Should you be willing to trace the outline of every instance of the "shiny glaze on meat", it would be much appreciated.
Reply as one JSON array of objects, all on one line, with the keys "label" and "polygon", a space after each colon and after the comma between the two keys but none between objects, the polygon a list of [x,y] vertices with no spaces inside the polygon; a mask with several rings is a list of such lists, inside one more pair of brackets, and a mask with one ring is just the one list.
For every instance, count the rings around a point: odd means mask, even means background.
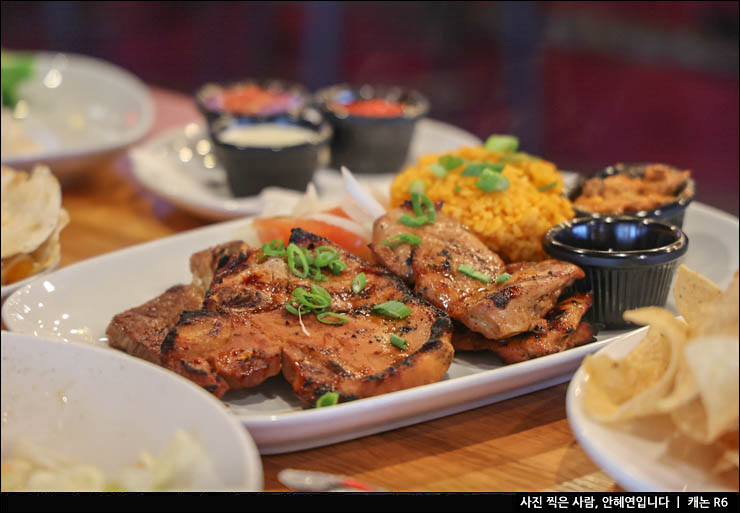
[{"label": "shiny glaze on meat", "polygon": [[[555,260],[516,264],[506,267],[498,256],[458,222],[439,213],[433,224],[417,228],[408,227],[397,221],[403,213],[412,213],[409,204],[389,212],[375,221],[371,247],[381,263],[414,285],[414,290],[427,300],[473,330],[493,339],[505,338],[531,330],[541,324],[541,318],[553,307],[563,290],[585,275],[580,268],[572,264]],[[381,243],[400,233],[412,233],[422,238],[420,245],[401,244],[394,249]],[[489,283],[484,283],[457,270],[463,263],[495,279]],[[496,283],[495,278],[508,270],[512,277],[503,283]]]},{"label": "shiny glaze on meat", "polygon": [[594,331],[592,326],[581,319],[592,303],[591,293],[573,295],[562,300],[551,310],[547,313],[542,326],[538,326],[535,331],[524,333],[504,340],[492,340],[470,330],[460,324],[456,324],[453,334],[453,344],[456,351],[491,351],[498,355],[505,364],[515,363],[559,352],[594,340]]},{"label": "shiny glaze on meat", "polygon": [[[339,326],[323,324],[312,314],[301,317],[308,336],[304,333],[298,317],[287,312],[284,307],[296,287],[309,288],[314,281],[297,277],[289,271],[284,260],[276,257],[264,257],[256,247],[234,254],[217,268],[200,311],[184,313],[162,343],[163,360],[166,366],[202,385],[219,397],[229,389],[254,386],[281,371],[303,403],[310,406],[325,392],[337,391],[343,400],[370,396],[438,381],[446,373],[454,354],[451,343],[451,322],[446,314],[419,299],[397,278],[385,270],[371,265],[343,251],[325,239],[301,230],[293,230],[290,242],[310,250],[322,244],[335,247],[348,268],[337,276],[324,269],[327,280],[317,283],[332,295],[331,311],[346,314],[350,322]],[[412,312],[406,319],[395,320],[371,314],[372,306],[389,300],[401,301],[411,308]],[[352,280],[360,272],[365,272],[367,279],[365,288],[359,295],[351,291]],[[407,348],[402,350],[389,343],[391,332],[407,340]]]}]

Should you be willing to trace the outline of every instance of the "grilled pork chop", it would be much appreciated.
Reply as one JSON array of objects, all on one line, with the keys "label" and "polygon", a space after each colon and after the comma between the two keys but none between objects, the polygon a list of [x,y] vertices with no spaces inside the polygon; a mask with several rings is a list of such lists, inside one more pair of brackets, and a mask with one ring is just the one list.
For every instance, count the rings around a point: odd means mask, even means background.
[{"label": "grilled pork chop", "polygon": [[[255,386],[281,370],[302,402],[309,405],[326,392],[337,391],[341,400],[365,397],[438,381],[443,377],[452,361],[454,351],[451,344],[451,321],[446,314],[413,295],[400,280],[384,269],[371,265],[345,252],[330,241],[296,228],[289,241],[309,251],[320,245],[333,247],[348,268],[336,276],[325,270],[326,281],[317,282],[295,276],[288,268],[283,258],[265,256],[254,247],[230,255],[228,259],[209,259],[217,265],[201,310],[184,312],[161,344],[162,361],[165,366],[200,384],[220,398],[228,389]],[[348,322],[342,325],[323,324],[313,315],[296,316],[284,309],[293,290],[300,287],[310,291],[312,283],[317,283],[329,293],[332,299],[330,311],[346,314]],[[401,301],[411,309],[409,317],[398,320],[371,314],[371,307],[390,300]],[[366,275],[366,286],[358,295],[352,292],[351,282],[361,271]],[[403,350],[389,343],[391,333],[403,338],[407,345]]]},{"label": "grilled pork chop", "polygon": [[[371,248],[381,263],[414,285],[415,291],[472,330],[492,339],[503,339],[543,326],[542,317],[554,306],[562,291],[576,280],[584,277],[583,271],[575,265],[557,260],[516,264],[507,268],[511,270],[511,278],[500,284],[494,279],[488,284],[457,271],[462,264],[495,279],[508,270],[500,258],[457,221],[438,213],[433,224],[420,227],[408,227],[397,221],[402,214],[414,214],[408,202],[400,207],[375,220]],[[421,237],[421,243],[414,246],[404,243],[393,247],[382,243],[401,233],[411,233]]]},{"label": "grilled pork chop", "polygon": [[545,325],[532,332],[524,333],[504,340],[492,340],[468,329],[460,324],[456,324],[453,334],[453,345],[456,351],[491,351],[498,355],[505,364],[515,363],[559,352],[594,340],[594,331],[591,325],[580,320],[592,303],[591,293],[573,295],[560,301],[545,317]]}]

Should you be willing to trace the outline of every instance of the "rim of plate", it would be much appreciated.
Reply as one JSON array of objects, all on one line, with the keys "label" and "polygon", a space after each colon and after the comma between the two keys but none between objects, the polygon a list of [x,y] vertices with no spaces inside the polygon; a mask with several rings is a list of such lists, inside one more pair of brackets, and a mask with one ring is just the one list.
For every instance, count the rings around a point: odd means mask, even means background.
[{"label": "rim of plate", "polygon": [[[83,156],[105,153],[129,146],[141,140],[151,129],[154,123],[154,104],[146,86],[137,76],[115,64],[93,57],[80,54],[64,52],[28,52],[42,58],[51,60],[60,55],[66,56],[71,65],[80,65],[89,72],[97,75],[105,80],[116,81],[123,83],[134,92],[142,107],[141,116],[137,123],[127,131],[121,138],[116,141],[101,143],[93,147],[74,147],[67,149],[62,148],[55,151],[45,151],[14,157],[2,158],[2,164],[12,166],[22,166],[41,161],[59,160],[75,158]],[[104,74],[93,68],[105,68]]]}]

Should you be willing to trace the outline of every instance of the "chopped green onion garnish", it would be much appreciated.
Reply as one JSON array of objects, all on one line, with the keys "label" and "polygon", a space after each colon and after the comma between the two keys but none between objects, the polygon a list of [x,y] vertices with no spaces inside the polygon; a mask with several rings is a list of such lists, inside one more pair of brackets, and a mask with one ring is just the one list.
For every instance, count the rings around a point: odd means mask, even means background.
[{"label": "chopped green onion garnish", "polygon": [[284,244],[282,240],[276,238],[269,242],[265,243],[262,247],[262,253],[268,256],[274,257],[278,257],[282,258],[285,254],[286,250]]},{"label": "chopped green onion garnish", "polygon": [[450,171],[462,165],[465,161],[463,158],[447,154],[439,158],[439,162],[445,170]]},{"label": "chopped green onion garnish", "polygon": [[328,246],[318,246],[315,251],[315,255],[313,264],[319,268],[329,265],[329,263],[338,258],[338,252],[335,248]]},{"label": "chopped green onion garnish", "polygon": [[287,248],[288,266],[291,272],[295,275],[301,278],[306,278],[309,273],[309,263],[303,250],[293,243],[290,243]]},{"label": "chopped green onion garnish", "polygon": [[423,193],[411,193],[412,208],[416,216],[419,217],[423,216],[423,213],[421,201],[421,197]]},{"label": "chopped green onion garnish", "polygon": [[403,224],[410,227],[419,227],[427,223],[428,219],[426,216],[422,215],[418,217],[413,217],[407,214],[403,214],[402,216],[398,218],[398,221]]},{"label": "chopped green onion garnish", "polygon": [[504,152],[515,152],[518,148],[519,142],[517,137],[509,135],[491,135],[487,140],[485,144],[485,149],[489,151]]},{"label": "chopped green onion garnish", "polygon": [[353,280],[352,285],[352,289],[353,293],[358,294],[365,288],[366,284],[366,276],[364,272],[360,272]]},{"label": "chopped green onion garnish", "polygon": [[422,193],[421,198],[425,208],[425,216],[429,224],[433,223],[436,218],[436,213],[434,204],[429,197]]},{"label": "chopped green onion garnish", "polygon": [[390,238],[382,242],[381,245],[385,246],[389,246],[393,248],[405,242],[411,245],[417,245],[421,243],[422,239],[418,236],[413,234],[407,233],[403,233]]},{"label": "chopped green onion garnish", "polygon": [[294,290],[291,296],[299,305],[305,306],[307,311],[322,310],[331,305],[331,298],[327,291],[319,286],[312,283],[312,292],[308,293],[305,289],[299,287]]},{"label": "chopped green onion garnish", "polygon": [[402,338],[394,334],[390,335],[390,343],[402,350],[405,350],[407,347],[407,342]]},{"label": "chopped green onion garnish", "polygon": [[305,248],[301,248],[301,250],[306,258],[308,265],[313,265],[314,261],[314,257],[309,250]]},{"label": "chopped green onion garnish", "polygon": [[[285,307],[288,312],[294,315],[299,315],[299,309],[295,308],[289,301],[288,303],[286,303]],[[300,304],[299,307],[300,309]]]},{"label": "chopped green onion garnish", "polygon": [[470,277],[478,280],[485,283],[489,283],[492,279],[491,277],[476,270],[469,265],[463,264],[458,267],[457,271]]},{"label": "chopped green onion garnish", "polygon": [[480,189],[488,193],[497,190],[501,191],[509,188],[509,181],[503,174],[495,172],[487,168],[482,171],[480,178],[481,179],[474,184]]},{"label": "chopped green onion garnish", "polygon": [[556,186],[557,186],[558,182],[557,181],[553,181],[553,182],[537,188],[537,189],[539,192],[543,192],[553,188]]},{"label": "chopped green onion garnish", "polygon": [[331,306],[331,297],[329,293],[324,288],[320,286],[315,284],[311,284],[311,290],[313,295],[321,300],[322,304],[326,302],[326,306]]},{"label": "chopped green onion garnish", "polygon": [[320,282],[327,281],[328,279],[322,272],[320,268],[316,267],[311,267],[311,271],[310,275],[313,280],[316,281]]},{"label": "chopped green onion garnish", "polygon": [[462,173],[461,176],[474,176],[476,177],[481,176],[482,172],[486,169],[496,172],[500,172],[505,168],[505,163],[498,162],[494,163],[486,162],[473,162],[468,165]]},{"label": "chopped green onion garnish", "polygon": [[373,307],[371,312],[395,319],[402,319],[410,315],[411,309],[402,302],[391,300]]},{"label": "chopped green onion garnish", "polygon": [[419,179],[417,179],[412,181],[410,185],[408,190],[410,194],[421,194],[425,193],[425,185],[423,181]]},{"label": "chopped green onion garnish", "polygon": [[461,192],[462,189],[459,185],[454,188],[454,192],[457,193]]},{"label": "chopped green onion garnish", "polygon": [[499,275],[498,275],[495,281],[497,283],[503,283],[509,280],[512,276],[511,274],[507,273],[503,273]]},{"label": "chopped green onion garnish", "polygon": [[349,322],[347,316],[341,313],[329,312],[323,312],[316,315],[317,320],[325,324],[336,325],[341,325],[345,324]]},{"label": "chopped green onion garnish", "polygon": [[447,174],[447,171],[443,165],[438,162],[435,162],[429,166],[429,170],[436,176],[440,178],[444,178]]},{"label": "chopped green onion garnish", "polygon": [[347,269],[347,265],[343,262],[339,260],[334,260],[329,263],[329,268],[334,275],[338,275],[343,271]]},{"label": "chopped green onion garnish", "polygon": [[322,395],[316,402],[316,407],[318,408],[330,406],[337,404],[339,399],[339,394],[336,392],[329,392]]}]

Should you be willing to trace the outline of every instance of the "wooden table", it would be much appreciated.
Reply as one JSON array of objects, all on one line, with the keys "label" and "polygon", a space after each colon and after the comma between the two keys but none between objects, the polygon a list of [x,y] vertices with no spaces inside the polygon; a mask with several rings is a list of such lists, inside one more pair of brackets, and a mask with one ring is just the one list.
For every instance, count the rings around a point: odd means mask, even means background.
[{"label": "wooden table", "polygon": [[[598,469],[576,442],[567,422],[565,407],[566,383],[523,396],[432,421],[322,448],[263,457],[265,491],[287,491],[277,480],[277,473],[285,467],[342,474],[394,491],[619,491],[614,481]],[[63,266],[94,256],[205,225],[211,222],[191,215],[151,195],[133,180],[126,157],[122,155],[107,165],[90,173],[76,183],[64,184],[63,203],[72,220],[61,236]],[[197,118],[197,113],[187,97],[161,90],[152,89],[158,116],[153,133]]]}]

